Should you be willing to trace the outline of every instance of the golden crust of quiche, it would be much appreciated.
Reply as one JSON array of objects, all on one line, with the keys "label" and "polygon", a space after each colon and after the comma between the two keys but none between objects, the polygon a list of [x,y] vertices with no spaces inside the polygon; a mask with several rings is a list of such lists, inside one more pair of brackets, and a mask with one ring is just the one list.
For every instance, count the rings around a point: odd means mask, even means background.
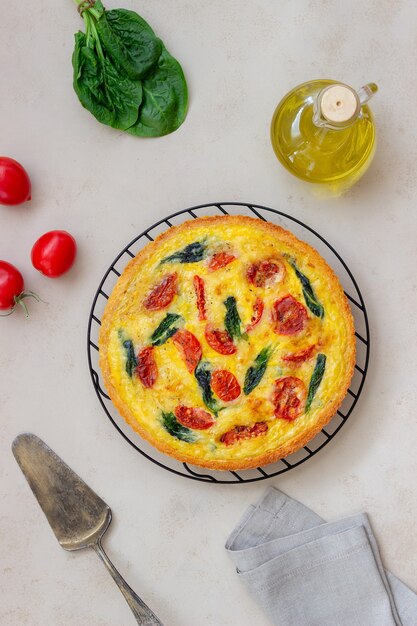
[{"label": "golden crust of quiche", "polygon": [[[297,238],[290,232],[275,224],[246,216],[228,216],[200,217],[168,229],[145,247],[129,262],[118,281],[109,299],[102,318],[99,340],[99,361],[105,386],[114,405],[133,430],[161,452],[183,462],[216,470],[240,470],[258,467],[275,462],[297,451],[309,442],[333,417],[345,398],[354,370],[356,355],[356,348],[354,324],[348,301],[334,272],[314,248]],[[334,393],[313,424],[275,449],[245,458],[232,459],[198,458],[174,447],[154,436],[137,420],[130,407],[120,396],[114,383],[109,364],[108,355],[109,338],[114,315],[124,297],[130,283],[143,264],[160,248],[163,243],[175,238],[181,246],[181,235],[199,228],[203,224],[209,228],[220,223],[227,225],[244,225],[261,229],[296,250],[297,255],[306,255],[320,271],[332,291],[332,295],[342,312],[347,329],[347,347],[343,355],[345,366],[345,374]]]}]

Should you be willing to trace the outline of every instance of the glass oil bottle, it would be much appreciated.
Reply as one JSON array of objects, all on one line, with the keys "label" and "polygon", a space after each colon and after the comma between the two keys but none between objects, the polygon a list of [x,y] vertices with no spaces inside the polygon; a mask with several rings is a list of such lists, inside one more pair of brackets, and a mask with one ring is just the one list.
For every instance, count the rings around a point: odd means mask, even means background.
[{"label": "glass oil bottle", "polygon": [[285,168],[299,178],[316,184],[319,189],[332,195],[340,195],[356,183],[369,167],[375,151],[375,125],[373,116],[367,102],[378,89],[374,82],[364,86],[357,92],[347,85],[332,80],[322,79],[301,84],[288,93],[278,105],[274,113],[271,126],[271,142],[276,155]]}]

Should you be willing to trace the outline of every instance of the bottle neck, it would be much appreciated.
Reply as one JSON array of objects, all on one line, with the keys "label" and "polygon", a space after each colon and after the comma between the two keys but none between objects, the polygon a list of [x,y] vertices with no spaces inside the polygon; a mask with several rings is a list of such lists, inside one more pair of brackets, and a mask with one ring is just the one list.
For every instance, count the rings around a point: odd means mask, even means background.
[{"label": "bottle neck", "polygon": [[319,128],[333,130],[342,130],[347,128],[351,126],[356,122],[357,116],[352,120],[347,121],[342,123],[335,124],[326,119],[323,115],[321,109],[316,100],[313,106],[313,116],[312,118],[313,124]]},{"label": "bottle neck", "polygon": [[335,83],[323,89],[318,95],[314,104],[313,115],[313,122],[317,127],[335,130],[345,129],[353,125],[360,114],[362,106],[374,95],[378,89],[376,83],[370,83],[364,86],[357,92],[347,85]]}]

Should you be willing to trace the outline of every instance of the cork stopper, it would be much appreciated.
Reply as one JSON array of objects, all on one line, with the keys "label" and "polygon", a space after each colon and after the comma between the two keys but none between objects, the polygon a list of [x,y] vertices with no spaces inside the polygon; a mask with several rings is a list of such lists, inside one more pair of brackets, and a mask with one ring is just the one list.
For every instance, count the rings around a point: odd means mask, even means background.
[{"label": "cork stopper", "polygon": [[324,89],[320,95],[320,100],[319,105],[321,113],[325,120],[336,126],[342,126],[355,119],[359,112],[360,108],[360,102],[357,93],[351,88],[343,84],[335,84]]}]

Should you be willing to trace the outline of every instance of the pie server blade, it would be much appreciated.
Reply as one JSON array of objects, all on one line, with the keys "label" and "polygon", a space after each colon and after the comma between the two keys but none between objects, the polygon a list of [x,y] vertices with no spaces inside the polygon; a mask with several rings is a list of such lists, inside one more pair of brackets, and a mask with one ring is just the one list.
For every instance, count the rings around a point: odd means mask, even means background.
[{"label": "pie server blade", "polygon": [[101,540],[111,521],[111,511],[107,504],[38,437],[30,433],[25,433],[16,437],[12,445],[12,451],[59,543],[65,550],[75,550],[91,547],[103,561],[122,592],[136,618],[137,623],[143,626],[162,626],[161,622],[148,607],[127,584],[107,556],[102,547]]}]

